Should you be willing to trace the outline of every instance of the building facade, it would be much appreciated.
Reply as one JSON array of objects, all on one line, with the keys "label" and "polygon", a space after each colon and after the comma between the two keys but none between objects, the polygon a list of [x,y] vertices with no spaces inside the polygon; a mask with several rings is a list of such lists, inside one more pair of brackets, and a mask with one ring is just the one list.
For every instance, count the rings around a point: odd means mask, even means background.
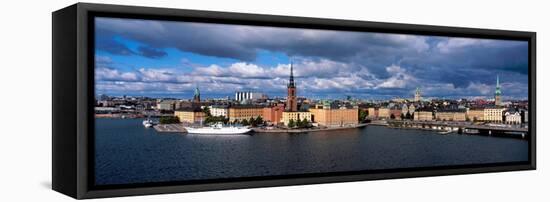
[{"label": "building facade", "polygon": [[402,110],[397,108],[393,108],[395,109],[390,109],[390,118],[396,119],[397,120],[401,120]]},{"label": "building facade", "polygon": [[263,109],[263,119],[268,122],[275,125],[280,122],[281,122],[284,109],[284,104],[280,104],[275,106],[265,107]]},{"label": "building facade", "polygon": [[482,108],[469,108],[467,111],[467,117],[469,121],[483,121],[484,119],[484,109]]},{"label": "building facade", "polygon": [[416,121],[432,121],[433,119],[433,113],[432,111],[422,110],[417,110],[416,112],[415,110],[414,119]]},{"label": "building facade", "polygon": [[502,122],[503,120],[503,111],[505,110],[504,108],[496,107],[489,107],[484,109],[484,121],[495,122]]},{"label": "building facade", "polygon": [[288,126],[288,124],[290,121],[291,120],[295,121],[300,120],[304,120],[304,119],[310,122],[311,122],[311,118],[312,116],[311,112],[296,112],[284,111],[282,114],[282,121],[284,125]]},{"label": "building facade", "polygon": [[466,121],[466,114],[465,110],[461,110],[458,109],[454,110],[448,110],[436,111],[435,114],[436,120],[445,121]]},{"label": "building facade", "polygon": [[374,107],[370,107],[368,108],[367,109],[368,113],[368,117],[372,119],[374,119],[378,118],[378,109]]},{"label": "building facade", "polygon": [[226,118],[228,118],[228,110],[229,112],[228,106],[220,105],[216,105],[212,106],[209,106],[211,116],[222,116]]},{"label": "building facade", "polygon": [[179,118],[180,122],[185,123],[189,123],[191,124],[203,122],[206,117],[206,114],[199,108],[187,108],[185,109],[179,109],[174,112],[174,115]]},{"label": "building facade", "polygon": [[228,114],[229,120],[230,122],[234,122],[236,120],[240,121],[244,119],[257,118],[259,116],[263,118],[263,107],[255,106],[248,106],[244,105],[246,106],[231,106],[228,110]]},{"label": "building facade", "polygon": [[359,120],[358,119],[358,108],[344,109],[316,108],[314,109],[310,109],[312,121],[317,123],[320,125],[330,127],[338,127],[358,124]]},{"label": "building facade", "polygon": [[388,108],[379,108],[378,111],[378,118],[385,119],[389,119],[390,117],[390,109]]},{"label": "building facade", "polygon": [[504,120],[506,124],[521,124],[522,122],[522,117],[519,111],[515,110],[516,109],[512,109],[504,112],[504,114],[505,120]]},{"label": "building facade", "polygon": [[250,100],[257,100],[265,98],[265,96],[264,94],[259,92],[245,91],[239,91],[235,93],[235,100],[239,101]]},{"label": "building facade", "polygon": [[176,101],[174,100],[164,100],[158,103],[157,104],[157,110],[162,110],[171,111],[175,109],[175,107]]}]

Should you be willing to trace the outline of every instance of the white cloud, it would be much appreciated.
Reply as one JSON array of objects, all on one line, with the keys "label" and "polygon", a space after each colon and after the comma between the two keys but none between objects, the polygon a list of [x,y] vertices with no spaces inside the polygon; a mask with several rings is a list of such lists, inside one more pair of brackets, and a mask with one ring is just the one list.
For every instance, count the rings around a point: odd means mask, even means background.
[{"label": "white cloud", "polygon": [[449,53],[462,48],[472,46],[490,46],[493,42],[494,44],[495,40],[475,39],[471,38],[449,38],[448,40],[440,41],[436,46],[440,52],[445,53]]},{"label": "white cloud", "polygon": [[396,65],[393,65],[386,67],[386,70],[391,76],[387,79],[378,85],[377,87],[382,88],[404,88],[407,86],[411,86],[416,85],[417,81],[415,77],[410,74],[406,72],[406,70]]},{"label": "white cloud", "polygon": [[141,68],[137,71],[141,74],[143,82],[144,81],[151,82],[163,82],[176,81],[176,77],[175,73],[171,70],[163,69],[149,69]]},{"label": "white cloud", "polygon": [[96,79],[101,80],[111,80],[130,81],[136,81],[138,80],[138,76],[134,73],[130,72],[121,72],[115,69],[105,68],[96,68],[95,73]]}]

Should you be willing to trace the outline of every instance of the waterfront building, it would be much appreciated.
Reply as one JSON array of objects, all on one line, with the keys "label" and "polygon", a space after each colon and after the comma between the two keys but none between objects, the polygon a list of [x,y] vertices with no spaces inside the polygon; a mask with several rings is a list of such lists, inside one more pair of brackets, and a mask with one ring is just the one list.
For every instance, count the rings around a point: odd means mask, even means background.
[{"label": "waterfront building", "polygon": [[263,107],[259,106],[249,105],[238,105],[236,106],[231,106],[228,110],[228,114],[229,120],[230,122],[234,122],[236,120],[240,121],[244,119],[257,118],[258,116],[262,117],[263,115]]},{"label": "waterfront building", "polygon": [[499,82],[499,78],[497,74],[497,76],[496,85],[494,97],[495,101],[495,105],[498,106],[500,106],[502,104],[501,95],[501,88]]},{"label": "waterfront building", "polygon": [[101,100],[97,102],[98,104],[98,106],[105,107],[113,107],[117,104],[116,103],[110,100]]},{"label": "waterfront building", "polygon": [[468,108],[467,110],[467,114],[466,114],[469,121],[483,121],[484,119],[484,108]]},{"label": "waterfront building", "polygon": [[521,124],[522,117],[519,111],[513,108],[509,108],[511,109],[507,109],[504,113],[505,120],[504,120],[506,124]]},{"label": "waterfront building", "polygon": [[267,122],[269,122],[273,124],[277,124],[277,123],[281,122],[284,109],[284,104],[277,104],[276,106],[272,106],[266,107],[263,108],[263,119]]},{"label": "waterfront building", "polygon": [[175,109],[186,108],[188,108],[193,107],[193,103],[188,101],[176,101],[175,104]]},{"label": "waterfront building", "polygon": [[421,100],[421,95],[420,88],[417,87],[415,93],[414,101],[416,102],[420,102]]},{"label": "waterfront building", "polygon": [[522,116],[522,122],[524,123],[528,123],[528,119],[529,115],[528,114],[528,110],[526,109],[522,109],[521,108],[520,113]]},{"label": "waterfront building", "polygon": [[378,109],[374,107],[370,107],[368,108],[367,109],[368,113],[368,117],[372,119],[374,119],[378,118]]},{"label": "waterfront building", "polygon": [[310,109],[311,115],[311,120],[323,126],[332,127],[339,127],[349,125],[355,125],[359,122],[358,118],[359,108],[336,108],[336,109],[329,107],[322,107],[318,108]]},{"label": "waterfront building", "polygon": [[411,116],[413,116],[415,112],[416,108],[415,106],[411,104],[409,107],[409,111],[408,111]]},{"label": "waterfront building", "polygon": [[464,109],[442,109],[435,112],[435,114],[436,120],[447,121],[466,121],[466,110]]},{"label": "waterfront building", "polygon": [[390,109],[390,118],[394,117],[393,118],[393,119],[400,120],[401,120],[402,110],[398,108],[392,108],[394,109]]},{"label": "waterfront building", "polygon": [[209,106],[211,116],[222,116],[226,118],[228,117],[228,112],[229,110],[227,105],[211,105],[213,106]]},{"label": "waterfront building", "polygon": [[296,89],[296,85],[294,81],[293,70],[293,66],[291,61],[290,68],[290,73],[289,82],[287,88],[287,102],[286,111],[294,112],[298,110],[297,104]]},{"label": "waterfront building", "polygon": [[415,111],[414,120],[417,121],[433,121],[433,113],[431,109],[419,109]]},{"label": "waterfront building", "polygon": [[490,107],[488,107],[484,109],[484,121],[497,122],[502,122],[503,120],[503,112],[505,109],[500,107],[494,106]]},{"label": "waterfront building", "polygon": [[195,108],[191,107],[189,108],[183,108],[179,109],[174,112],[174,115],[179,118],[180,122],[193,124],[202,122],[206,118],[206,114],[199,108]]},{"label": "waterfront building", "polygon": [[288,126],[288,124],[290,121],[291,120],[295,121],[299,120],[303,120],[305,119],[310,122],[312,121],[312,116],[311,112],[301,112],[297,111],[293,112],[289,111],[284,111],[282,114],[282,121],[284,125]]},{"label": "waterfront building", "polygon": [[157,104],[157,110],[162,110],[171,111],[175,109],[176,100],[164,100],[158,103]]},{"label": "waterfront building", "polygon": [[401,110],[401,114],[406,115],[409,111],[409,106],[408,108],[407,104],[403,104]]},{"label": "waterfront building", "polygon": [[250,91],[237,91],[235,94],[235,100],[239,101],[240,102],[250,100],[248,101],[253,101],[261,99],[265,99],[266,97],[263,93]]},{"label": "waterfront building", "polygon": [[382,107],[378,109],[378,118],[385,119],[389,119],[390,117],[390,109],[388,108]]}]

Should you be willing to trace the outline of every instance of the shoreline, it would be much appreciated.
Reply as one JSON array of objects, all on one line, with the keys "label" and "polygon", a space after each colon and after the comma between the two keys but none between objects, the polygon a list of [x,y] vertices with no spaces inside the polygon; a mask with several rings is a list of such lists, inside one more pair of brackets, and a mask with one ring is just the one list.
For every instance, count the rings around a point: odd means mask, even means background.
[{"label": "shoreline", "polygon": [[353,126],[335,127],[324,128],[306,129],[268,129],[252,128],[252,131],[256,133],[298,133],[313,132],[322,131],[341,130],[352,129],[365,127],[369,124],[358,124]]}]

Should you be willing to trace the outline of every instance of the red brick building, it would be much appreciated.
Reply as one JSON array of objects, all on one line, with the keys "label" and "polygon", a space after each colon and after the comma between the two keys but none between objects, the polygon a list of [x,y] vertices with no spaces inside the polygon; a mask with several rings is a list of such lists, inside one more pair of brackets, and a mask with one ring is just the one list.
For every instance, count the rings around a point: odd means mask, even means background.
[{"label": "red brick building", "polygon": [[282,118],[282,113],[285,109],[284,104],[279,104],[275,106],[265,107],[263,109],[263,116],[262,116],[265,121],[270,122],[274,124],[276,124],[280,122]]}]

